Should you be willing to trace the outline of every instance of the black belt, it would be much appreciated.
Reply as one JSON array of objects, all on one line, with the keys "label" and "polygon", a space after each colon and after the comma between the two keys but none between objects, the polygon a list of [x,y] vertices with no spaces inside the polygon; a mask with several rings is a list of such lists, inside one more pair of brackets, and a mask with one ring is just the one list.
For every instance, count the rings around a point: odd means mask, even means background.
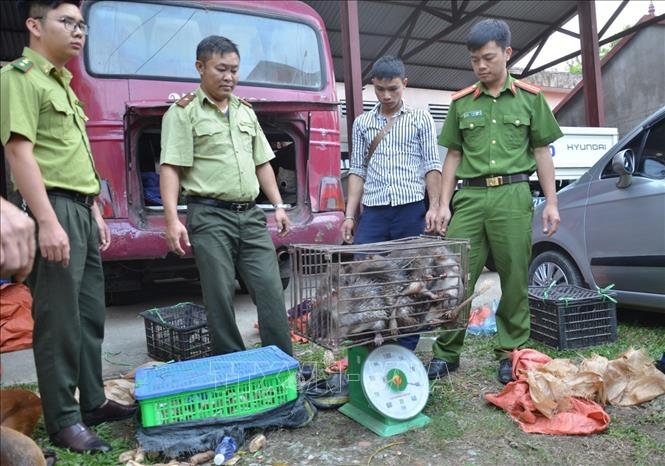
[{"label": "black belt", "polygon": [[79,192],[65,189],[61,188],[51,188],[47,190],[47,195],[52,195],[58,197],[62,197],[67,198],[76,202],[84,204],[90,207],[93,205],[96,197],[96,195],[86,195]]},{"label": "black belt", "polygon": [[204,197],[194,196],[187,196],[187,203],[199,204],[209,206],[220,208],[237,212],[241,212],[246,211],[256,206],[256,201],[242,202],[238,202],[224,201],[216,199]]},{"label": "black belt", "polygon": [[524,182],[529,180],[529,175],[522,173],[518,174],[490,177],[482,177],[462,180],[461,182],[463,187],[495,187],[520,182]]}]

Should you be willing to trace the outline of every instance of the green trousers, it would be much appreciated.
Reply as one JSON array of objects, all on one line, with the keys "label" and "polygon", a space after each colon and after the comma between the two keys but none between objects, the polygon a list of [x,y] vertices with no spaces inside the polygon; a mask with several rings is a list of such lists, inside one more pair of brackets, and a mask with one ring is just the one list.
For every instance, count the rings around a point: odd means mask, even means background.
[{"label": "green trousers", "polygon": [[[488,188],[465,187],[456,193],[453,202],[454,213],[447,233],[448,238],[468,239],[470,243],[468,296],[472,294],[490,250],[499,276],[502,294],[496,316],[498,345],[494,350],[496,358],[504,358],[508,352],[525,344],[530,334],[530,316],[528,304],[528,267],[531,255],[533,203],[528,183],[522,182],[503,186]],[[457,331],[442,331],[433,345],[433,356],[448,362],[458,362],[464,341],[465,330]]]},{"label": "green trousers", "polygon": [[[48,261],[41,257],[41,252],[37,251],[34,268],[28,281],[33,297],[33,350],[46,430],[50,434],[81,421],[81,410],[88,411],[100,406],[105,400],[102,376],[101,349],[104,335],[105,308],[104,293],[104,279],[99,249],[99,230],[89,207],[62,197],[49,196],[59,222],[68,235],[70,246],[70,262],[67,268],[58,263]],[[75,400],[74,393],[78,386],[80,393],[79,403]]]},{"label": "green trousers", "polygon": [[256,306],[261,340],[263,345],[275,345],[288,354],[292,354],[292,346],[286,313],[284,295],[274,246],[267,230],[265,213],[259,208],[239,212],[192,203],[188,205],[187,227],[200,277],[204,302],[207,310],[208,324],[214,354],[224,354],[245,350],[245,345],[235,320],[234,302],[236,267],[240,277],[246,285],[253,302]]}]

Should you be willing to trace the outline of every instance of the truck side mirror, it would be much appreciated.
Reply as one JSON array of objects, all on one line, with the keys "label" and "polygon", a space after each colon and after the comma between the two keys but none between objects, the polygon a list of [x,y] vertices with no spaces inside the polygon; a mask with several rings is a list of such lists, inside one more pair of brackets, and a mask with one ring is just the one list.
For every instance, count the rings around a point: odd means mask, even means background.
[{"label": "truck side mirror", "polygon": [[612,159],[612,170],[620,176],[619,180],[616,185],[618,188],[623,189],[629,187],[632,183],[632,177],[635,167],[635,159],[633,151],[630,149],[625,149],[614,155]]}]

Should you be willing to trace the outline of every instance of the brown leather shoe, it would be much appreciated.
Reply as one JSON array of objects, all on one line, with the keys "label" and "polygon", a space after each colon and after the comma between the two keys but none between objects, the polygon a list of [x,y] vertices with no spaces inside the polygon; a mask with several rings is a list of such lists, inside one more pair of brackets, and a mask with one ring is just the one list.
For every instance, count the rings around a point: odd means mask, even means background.
[{"label": "brown leather shoe", "polygon": [[82,412],[82,418],[84,423],[89,426],[94,426],[104,422],[110,422],[117,421],[129,418],[133,416],[137,409],[135,405],[126,405],[120,404],[112,400],[107,399],[101,406],[92,411]]},{"label": "brown leather shoe", "polygon": [[101,452],[107,452],[111,450],[111,446],[102,440],[86,426],[80,423],[66,427],[54,434],[50,436],[51,443],[59,447],[68,449],[79,453],[88,452],[94,453]]}]

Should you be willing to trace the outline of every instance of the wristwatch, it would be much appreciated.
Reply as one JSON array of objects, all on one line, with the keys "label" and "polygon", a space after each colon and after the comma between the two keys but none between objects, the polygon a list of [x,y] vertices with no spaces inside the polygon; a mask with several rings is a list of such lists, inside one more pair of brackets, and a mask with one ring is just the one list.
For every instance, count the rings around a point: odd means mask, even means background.
[{"label": "wristwatch", "polygon": [[291,207],[291,206],[292,205],[283,203],[279,203],[277,204],[273,204],[273,208],[275,209],[279,209],[279,208],[283,209],[287,209]]}]

